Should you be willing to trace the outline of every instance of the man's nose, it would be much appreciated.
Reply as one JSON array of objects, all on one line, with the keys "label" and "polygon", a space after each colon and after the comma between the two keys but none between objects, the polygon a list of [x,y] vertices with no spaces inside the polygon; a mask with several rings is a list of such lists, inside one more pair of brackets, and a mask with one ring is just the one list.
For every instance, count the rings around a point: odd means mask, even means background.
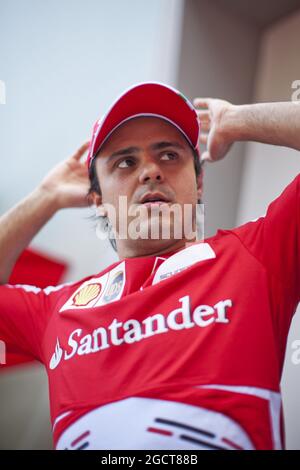
[{"label": "man's nose", "polygon": [[146,163],[142,167],[139,178],[141,184],[142,183],[149,182],[149,180],[158,181],[163,181],[164,177],[163,173],[160,167],[157,163],[153,161],[150,161]]}]

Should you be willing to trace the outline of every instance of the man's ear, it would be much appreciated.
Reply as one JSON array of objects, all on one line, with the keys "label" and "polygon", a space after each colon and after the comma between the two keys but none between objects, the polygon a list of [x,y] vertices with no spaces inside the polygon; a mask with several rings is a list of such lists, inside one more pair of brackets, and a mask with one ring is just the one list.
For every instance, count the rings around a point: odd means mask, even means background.
[{"label": "man's ear", "polygon": [[107,214],[107,212],[103,204],[102,203],[102,196],[97,193],[94,190],[89,196],[91,203],[91,204],[95,205],[96,209],[96,215],[99,216],[105,217]]},{"label": "man's ear", "polygon": [[198,199],[202,200],[203,192],[203,169],[202,167],[199,175],[198,175],[196,179],[197,181],[197,199],[200,200]]},{"label": "man's ear", "polygon": [[102,197],[95,191],[90,191],[88,195],[88,201],[90,205],[93,205],[97,206],[101,205],[102,201]]}]

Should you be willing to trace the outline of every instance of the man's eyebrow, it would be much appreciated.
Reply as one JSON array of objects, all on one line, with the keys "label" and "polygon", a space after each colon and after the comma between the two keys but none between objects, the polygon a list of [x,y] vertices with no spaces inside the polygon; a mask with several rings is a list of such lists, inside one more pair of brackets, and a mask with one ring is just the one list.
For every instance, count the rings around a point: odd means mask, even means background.
[{"label": "man's eyebrow", "polygon": [[[183,150],[184,146],[178,142],[161,141],[153,144],[149,147],[152,150],[160,150],[165,148],[172,147],[177,148]],[[124,148],[112,153],[109,157],[108,160],[110,160],[116,157],[129,155],[134,153],[138,153],[141,149],[139,147],[135,147],[131,146],[131,147]]]}]

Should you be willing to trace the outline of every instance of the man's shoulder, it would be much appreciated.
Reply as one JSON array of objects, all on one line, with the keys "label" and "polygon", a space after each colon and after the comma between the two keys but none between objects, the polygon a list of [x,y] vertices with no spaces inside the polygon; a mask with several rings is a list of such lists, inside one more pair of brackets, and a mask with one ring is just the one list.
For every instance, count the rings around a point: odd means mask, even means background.
[{"label": "man's shoulder", "polygon": [[79,289],[83,285],[93,282],[93,280],[97,281],[111,270],[121,262],[118,261],[111,264],[99,272],[93,273],[80,279],[75,281],[71,281],[63,283],[56,285],[51,285],[44,288],[38,288],[34,286],[20,285],[18,286],[29,292],[33,292],[37,293],[41,292],[47,297],[57,297],[66,296]]}]

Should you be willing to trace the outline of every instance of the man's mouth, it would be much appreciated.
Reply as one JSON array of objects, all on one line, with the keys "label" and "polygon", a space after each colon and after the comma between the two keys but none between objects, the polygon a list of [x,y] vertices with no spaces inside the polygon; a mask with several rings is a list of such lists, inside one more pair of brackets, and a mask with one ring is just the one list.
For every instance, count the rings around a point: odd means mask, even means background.
[{"label": "man's mouth", "polygon": [[153,201],[148,201],[142,204],[147,207],[152,207],[164,205],[168,204],[168,202],[160,200],[157,200]]},{"label": "man's mouth", "polygon": [[157,206],[170,203],[170,201],[166,196],[161,193],[155,192],[157,193],[147,193],[141,198],[140,203],[148,207]]}]

